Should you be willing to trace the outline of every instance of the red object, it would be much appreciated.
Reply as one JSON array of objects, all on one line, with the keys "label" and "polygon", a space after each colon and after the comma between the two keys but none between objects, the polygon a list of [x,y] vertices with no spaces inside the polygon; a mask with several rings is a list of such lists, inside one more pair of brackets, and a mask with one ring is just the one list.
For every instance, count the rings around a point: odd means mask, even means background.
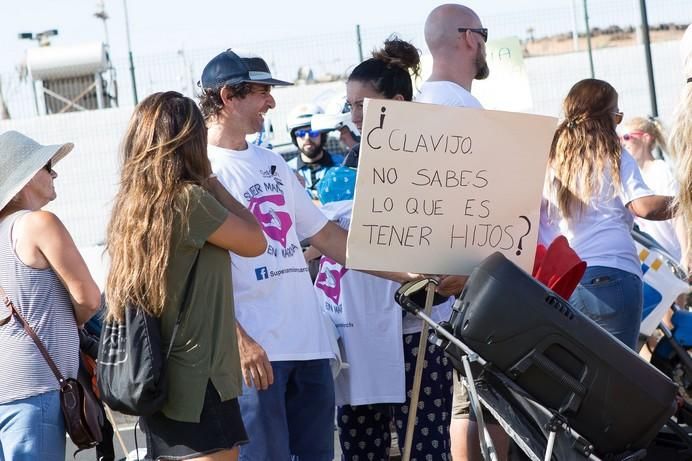
[{"label": "red object", "polygon": [[92,389],[97,398],[100,398],[100,394],[97,383],[96,370],[96,361],[90,356],[80,350],[80,354],[84,368],[88,374],[90,378]]},{"label": "red object", "polygon": [[558,236],[550,245],[547,249],[541,245],[537,245],[536,254],[532,276],[565,299],[569,299],[574,290],[579,283],[585,271],[587,266],[586,262],[582,261],[570,246],[567,240],[564,236]]}]

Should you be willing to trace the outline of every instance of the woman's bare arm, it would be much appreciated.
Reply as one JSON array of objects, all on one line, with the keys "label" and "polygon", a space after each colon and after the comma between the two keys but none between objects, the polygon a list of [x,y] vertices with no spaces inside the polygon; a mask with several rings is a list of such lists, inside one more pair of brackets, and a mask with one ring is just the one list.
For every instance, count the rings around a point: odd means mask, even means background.
[{"label": "woman's bare arm", "polygon": [[210,243],[231,251],[241,256],[252,257],[263,254],[266,250],[267,242],[261,227],[250,211],[248,210],[233,197],[215,177],[209,180],[209,192],[231,213],[222,224],[208,239]]},{"label": "woman's bare arm", "polygon": [[22,220],[21,227],[22,231],[21,238],[24,245],[35,246],[40,252],[62,282],[71,298],[77,323],[81,325],[90,319],[97,311],[101,303],[101,294],[71,236],[59,218],[52,213],[45,211],[35,211],[26,215]]},{"label": "woman's bare arm", "polygon": [[671,219],[675,216],[675,211],[673,205],[673,197],[656,195],[652,195],[635,199],[628,203],[627,206],[630,211],[637,216],[644,219],[658,221]]}]

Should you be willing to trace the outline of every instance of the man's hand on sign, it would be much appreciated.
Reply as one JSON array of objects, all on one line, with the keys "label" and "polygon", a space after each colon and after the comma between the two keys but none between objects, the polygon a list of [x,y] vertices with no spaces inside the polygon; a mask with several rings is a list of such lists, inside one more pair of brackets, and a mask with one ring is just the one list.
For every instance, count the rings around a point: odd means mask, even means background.
[{"label": "man's hand on sign", "polygon": [[439,276],[439,284],[436,290],[437,293],[443,296],[453,296],[457,295],[461,292],[465,285],[468,279],[468,276],[450,275],[445,276]]},{"label": "man's hand on sign", "polygon": [[240,324],[236,321],[236,329],[242,373],[245,383],[248,387],[255,387],[259,390],[265,390],[272,384],[274,379],[272,366],[264,349],[247,334]]}]

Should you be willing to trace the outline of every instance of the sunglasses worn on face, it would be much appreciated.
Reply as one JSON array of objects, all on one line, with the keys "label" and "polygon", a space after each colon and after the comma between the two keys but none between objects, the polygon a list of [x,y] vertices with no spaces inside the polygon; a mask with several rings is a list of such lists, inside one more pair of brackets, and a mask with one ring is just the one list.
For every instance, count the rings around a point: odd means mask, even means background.
[{"label": "sunglasses worn on face", "polygon": [[635,131],[634,132],[626,133],[621,136],[622,140],[626,141],[630,141],[631,139],[640,138],[644,135],[644,132]]},{"label": "sunglasses worn on face", "polygon": [[462,32],[469,31],[476,33],[482,36],[484,42],[487,42],[488,36],[488,29],[486,28],[458,28],[458,32]]},{"label": "sunglasses worn on face", "polygon": [[616,123],[616,124],[620,124],[622,122],[624,115],[624,113],[620,111],[616,111],[612,112],[612,114]]},{"label": "sunglasses worn on face", "polygon": [[295,131],[295,136],[298,138],[302,138],[306,136],[307,135],[312,138],[314,138],[319,137],[321,133],[317,130],[311,130],[300,129]]},{"label": "sunglasses worn on face", "polygon": [[43,168],[44,169],[49,173],[51,173],[53,172],[52,165],[52,160],[49,160]]}]

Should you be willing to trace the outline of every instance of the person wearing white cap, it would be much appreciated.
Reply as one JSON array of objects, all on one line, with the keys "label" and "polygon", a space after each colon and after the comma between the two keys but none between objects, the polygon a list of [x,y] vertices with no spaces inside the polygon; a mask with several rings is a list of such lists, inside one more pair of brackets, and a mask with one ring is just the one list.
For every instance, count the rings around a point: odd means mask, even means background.
[{"label": "person wearing white cap", "polygon": [[692,24],[687,29],[681,41],[681,56],[683,64],[684,80],[679,102],[676,109],[668,145],[671,153],[677,161],[677,177],[680,187],[676,199],[679,205],[679,211],[684,220],[687,231],[686,241],[681,242],[683,249],[682,261],[688,272],[692,272],[692,235]]},{"label": "person wearing white cap", "polygon": [[4,292],[0,316],[0,401],[0,459],[63,461],[65,452],[65,430],[59,395],[59,383],[30,336],[9,309],[7,297],[24,318],[45,346],[49,355],[65,378],[76,378],[79,364],[79,339],[77,327],[91,318],[100,306],[100,293],[70,235],[60,220],[54,214],[40,209],[57,197],[53,183],[57,175],[53,166],[73,149],[73,143],[45,146],[16,131],[9,131],[0,135],[0,286]]}]

